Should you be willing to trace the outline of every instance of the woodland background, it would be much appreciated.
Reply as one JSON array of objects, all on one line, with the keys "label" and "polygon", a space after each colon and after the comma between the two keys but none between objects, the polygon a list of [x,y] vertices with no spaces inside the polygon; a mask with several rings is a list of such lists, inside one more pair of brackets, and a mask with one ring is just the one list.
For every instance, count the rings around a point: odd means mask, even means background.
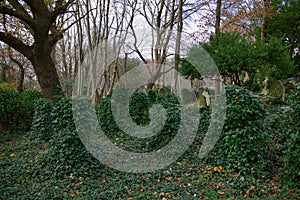
[{"label": "woodland background", "polygon": [[[246,198],[299,199],[300,159],[300,103],[300,55],[299,51],[300,3],[295,0],[229,0],[164,0],[160,1],[104,0],[0,0],[0,145],[1,150],[0,159],[0,199],[46,198],[67,198],[160,199],[242,199]],[[71,96],[73,91],[91,98],[102,128],[115,144],[130,151],[143,152],[156,150],[170,142],[176,133],[180,119],[180,103],[170,88],[181,87],[176,80],[180,74],[189,80],[197,96],[201,115],[197,137],[190,149],[169,167],[153,173],[139,174],[130,174],[119,172],[102,165],[87,152],[80,140],[73,121]],[[120,78],[141,63],[148,69],[154,82],[135,92],[130,100],[129,114],[138,125],[150,124],[149,109],[153,104],[162,104],[167,110],[167,122],[158,135],[142,140],[130,137],[117,126],[110,109],[110,99],[115,85]],[[211,108],[218,102],[218,97],[225,89],[227,100],[225,125],[220,139],[210,154],[204,159],[200,160],[197,154],[213,113]],[[212,73],[210,77],[203,77],[189,61],[195,60],[204,49],[211,56],[219,70],[221,76]],[[162,75],[166,63],[179,72],[172,77],[174,85],[170,86],[155,82],[157,77]],[[76,77],[84,83],[82,88],[72,88]],[[92,52],[100,48],[108,50],[102,52],[100,61]],[[208,78],[213,80],[213,87],[205,87],[203,80]],[[198,65],[205,67],[202,62]]]}]

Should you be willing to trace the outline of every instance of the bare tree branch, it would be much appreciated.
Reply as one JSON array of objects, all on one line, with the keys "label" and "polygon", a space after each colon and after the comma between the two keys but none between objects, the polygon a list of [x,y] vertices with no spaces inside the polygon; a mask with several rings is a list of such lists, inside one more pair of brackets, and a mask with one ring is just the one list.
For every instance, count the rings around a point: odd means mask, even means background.
[{"label": "bare tree branch", "polygon": [[10,46],[21,53],[22,54],[29,59],[33,58],[32,57],[32,47],[25,44],[22,41],[8,33],[0,32],[0,36],[1,40],[2,41]]},{"label": "bare tree branch", "polygon": [[[15,9],[10,8],[6,5],[1,5],[0,3],[0,13],[2,14],[6,14],[10,16],[15,17],[22,21],[28,25],[32,28],[33,26],[33,20],[24,9],[19,8],[19,6],[15,7],[13,8]],[[15,2],[14,4],[16,4]]]}]

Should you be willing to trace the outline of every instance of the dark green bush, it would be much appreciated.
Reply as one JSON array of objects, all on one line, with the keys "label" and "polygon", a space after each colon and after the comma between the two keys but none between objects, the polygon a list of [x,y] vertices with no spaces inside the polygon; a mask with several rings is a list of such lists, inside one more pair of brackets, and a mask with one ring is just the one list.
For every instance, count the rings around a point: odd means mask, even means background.
[{"label": "dark green bush", "polygon": [[38,99],[42,97],[41,93],[37,91],[26,91],[19,93],[11,89],[6,89],[4,90],[0,88],[0,132],[16,132],[21,131],[25,132],[30,130],[32,122],[34,111],[34,102]]},{"label": "dark green bush", "polygon": [[231,170],[240,171],[244,173],[260,172],[264,161],[265,148],[267,140],[263,127],[264,113],[265,115],[264,106],[255,94],[244,88],[236,86],[231,86],[226,88],[226,96],[227,100],[226,111],[226,121],[221,135],[216,145],[208,157],[210,162],[215,165],[222,165],[226,168]]},{"label": "dark green bush", "polygon": [[[23,100],[27,102],[42,98],[42,93],[40,91],[32,90],[25,90],[21,93],[20,93],[23,98]],[[31,104],[32,108],[34,105],[32,102]]]}]

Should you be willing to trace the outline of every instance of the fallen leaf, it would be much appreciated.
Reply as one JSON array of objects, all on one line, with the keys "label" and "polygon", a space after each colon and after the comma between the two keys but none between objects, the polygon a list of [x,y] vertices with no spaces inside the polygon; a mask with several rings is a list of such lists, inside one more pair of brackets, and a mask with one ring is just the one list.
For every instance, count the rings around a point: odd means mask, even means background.
[{"label": "fallen leaf", "polygon": [[244,198],[248,198],[250,195],[250,191],[254,189],[256,187],[252,185],[250,187],[246,192],[244,196]]},{"label": "fallen leaf", "polygon": [[78,182],[74,185],[77,187],[80,186],[83,182]]},{"label": "fallen leaf", "polygon": [[163,192],[162,191],[159,195],[159,197],[164,196],[165,196],[165,193]]}]

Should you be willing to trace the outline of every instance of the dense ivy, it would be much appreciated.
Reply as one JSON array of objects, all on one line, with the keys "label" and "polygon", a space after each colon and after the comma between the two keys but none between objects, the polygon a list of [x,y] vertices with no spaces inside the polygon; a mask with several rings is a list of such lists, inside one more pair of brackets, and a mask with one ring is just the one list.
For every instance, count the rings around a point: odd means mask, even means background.
[{"label": "dense ivy", "polygon": [[[227,169],[246,174],[252,173],[257,175],[278,174],[282,174],[285,180],[293,180],[288,184],[297,183],[299,179],[299,102],[299,91],[292,94],[289,99],[291,107],[272,114],[266,118],[266,107],[259,98],[247,89],[237,86],[231,86],[226,88],[227,103],[226,108],[226,119],[224,129],[218,142],[206,159],[207,164],[215,166],[221,165]],[[51,175],[58,176],[71,173],[80,173],[82,177],[87,171],[96,172],[101,168],[101,164],[91,156],[82,143],[75,127],[72,111],[72,102],[65,98],[62,98],[53,102],[46,100],[37,101],[34,122],[35,131],[39,132],[50,144],[41,161],[46,171],[50,171]],[[101,128],[113,143],[126,150],[138,152],[148,152],[159,149],[169,143],[177,133],[180,116],[180,105],[176,96],[170,93],[161,94],[156,90],[151,90],[147,93],[135,92],[131,98],[129,111],[132,118],[137,124],[144,125],[148,124],[150,120],[161,120],[159,119],[150,119],[149,108],[155,104],[161,104],[167,111],[167,119],[163,128],[157,135],[144,139],[135,138],[122,131],[118,126],[111,111],[111,97],[104,98],[95,108]],[[188,151],[186,155],[198,151],[211,119],[211,108],[200,109],[202,116],[200,120],[198,134],[192,148],[194,152]],[[88,110],[82,110],[83,117],[88,118]]]},{"label": "dense ivy", "polygon": [[253,93],[246,89],[238,86],[231,86],[226,88],[226,96],[227,100],[226,111],[226,118],[223,130],[219,140],[214,148],[208,157],[208,161],[215,165],[222,165],[228,169],[243,173],[253,173],[261,171],[263,165],[265,152],[264,146],[265,147],[267,140],[263,127],[264,114],[265,112],[263,103]]},{"label": "dense ivy", "polygon": [[296,91],[289,96],[289,104],[291,108],[291,109],[288,114],[288,118],[290,119],[289,129],[286,133],[287,135],[287,139],[285,143],[284,142],[283,157],[284,166],[283,171],[283,180],[286,186],[287,185],[300,186],[300,86],[298,86]]},{"label": "dense ivy", "polygon": [[150,119],[149,110],[153,104],[160,104],[165,108],[167,112],[167,116],[165,124],[162,130],[158,132],[155,136],[150,137],[146,139],[141,139],[133,137],[122,131],[118,126],[114,119],[113,115],[111,111],[111,98],[104,98],[100,104],[96,107],[98,114],[99,121],[102,129],[108,137],[121,147],[130,151],[142,152],[146,152],[155,150],[159,149],[169,143],[176,134],[178,129],[178,125],[180,121],[180,105],[175,95],[167,93],[168,94],[159,94],[157,90],[150,90],[147,94],[140,92],[136,92],[132,95],[129,106],[129,112],[134,122],[135,122],[139,125],[146,125],[150,123],[150,120],[160,120],[160,119],[154,117]]},{"label": "dense ivy", "polygon": [[[41,162],[45,164],[45,170],[51,172],[51,175],[58,176],[74,172],[83,173],[87,171],[97,171],[101,165],[86,149],[82,143],[76,129],[73,118],[72,107],[72,102],[65,98],[60,98],[53,102],[48,100],[41,100],[37,102],[33,130],[35,137],[50,142],[49,148],[45,153]],[[147,124],[150,120],[149,115],[149,108],[154,104],[161,104],[167,111],[167,118],[164,128],[156,135],[146,139],[135,138],[121,131],[114,119],[111,109],[111,97],[105,98],[95,107],[101,128],[112,141],[123,148],[132,151],[141,152],[152,151],[160,148],[168,144],[176,134],[178,129],[178,125],[180,121],[180,105],[175,95],[169,94],[159,95],[158,91],[154,91],[153,98],[149,98],[147,94],[139,92],[134,93],[130,101],[130,107],[129,111],[133,120],[138,124],[143,125]],[[90,110],[86,109],[81,113],[87,120]],[[159,119],[150,119],[153,120],[161,120]]]},{"label": "dense ivy", "polygon": [[300,167],[300,123],[299,125],[300,119],[300,109],[299,105],[300,101],[300,87],[298,86],[295,91],[289,94],[287,98],[287,102],[268,106],[269,108],[268,116],[266,119],[265,124],[269,138],[268,144],[266,147],[268,153],[268,159],[269,171],[273,174],[279,174],[281,178],[282,185],[285,187],[294,186],[299,187],[300,173],[299,175]]},{"label": "dense ivy", "polygon": [[35,138],[36,139],[44,140],[45,141],[49,141],[52,137],[54,133],[54,129],[52,121],[53,121],[52,108],[53,110],[53,103],[51,100],[43,99],[44,98],[37,100],[35,103],[35,111],[34,113],[32,127],[31,136]]},{"label": "dense ivy", "polygon": [[[67,174],[79,174],[84,177],[89,172],[99,169],[99,162],[91,156],[82,143],[75,127],[72,110],[72,102],[66,98],[60,98],[51,103],[49,100],[44,100],[44,105],[42,104],[39,108],[39,115],[36,116],[34,124],[37,132],[41,134],[40,138],[47,138],[50,143],[47,151],[42,156],[41,163],[45,165],[44,169],[50,177],[56,176],[57,178]],[[44,132],[49,131],[51,132]]]},{"label": "dense ivy", "polygon": [[[219,141],[207,158],[205,163],[198,158],[197,154],[213,115],[211,108],[201,108],[198,134],[191,148],[175,162],[166,168],[153,173],[145,174],[129,174],[112,170],[100,164],[84,147],[76,130],[73,118],[72,107],[76,105],[66,98],[59,98],[53,101],[42,99],[35,101],[35,111],[32,134],[28,141],[25,137],[18,139],[18,146],[5,145],[3,152],[0,156],[1,176],[0,181],[5,189],[1,188],[1,193],[3,198],[32,196],[36,198],[67,198],[71,196],[91,198],[96,195],[114,198],[143,198],[146,194],[151,198],[160,198],[162,193],[171,198],[171,194],[184,199],[181,195],[193,193],[198,195],[203,195],[214,199],[221,197],[228,199],[248,196],[254,198],[264,198],[273,193],[279,196],[278,182],[272,177],[280,177],[283,188],[288,188],[281,194],[292,197],[289,189],[299,187],[299,105],[300,87],[289,96],[285,106],[281,103],[275,107],[270,105],[264,106],[257,96],[245,89],[237,86],[226,87],[227,97],[227,112],[225,126]],[[180,118],[180,105],[175,95],[167,92],[163,94],[157,88],[146,93],[135,92],[130,100],[130,106],[129,111],[133,120],[142,126],[148,124],[150,119],[149,108],[155,104],[160,104],[167,110],[166,122],[162,130],[155,136],[141,140],[131,137],[120,129],[115,121],[111,112],[111,97],[104,98],[99,105],[81,110],[82,117],[89,118],[91,110],[95,109],[98,117],[100,126],[113,143],[129,151],[142,152],[152,151],[166,145],[176,135]],[[129,184],[134,193],[127,193]],[[142,184],[146,189],[141,190],[137,185]],[[225,191],[224,195],[220,193],[220,189]],[[153,118],[151,113],[151,120],[162,120]],[[249,188],[252,188],[249,195]]]}]

